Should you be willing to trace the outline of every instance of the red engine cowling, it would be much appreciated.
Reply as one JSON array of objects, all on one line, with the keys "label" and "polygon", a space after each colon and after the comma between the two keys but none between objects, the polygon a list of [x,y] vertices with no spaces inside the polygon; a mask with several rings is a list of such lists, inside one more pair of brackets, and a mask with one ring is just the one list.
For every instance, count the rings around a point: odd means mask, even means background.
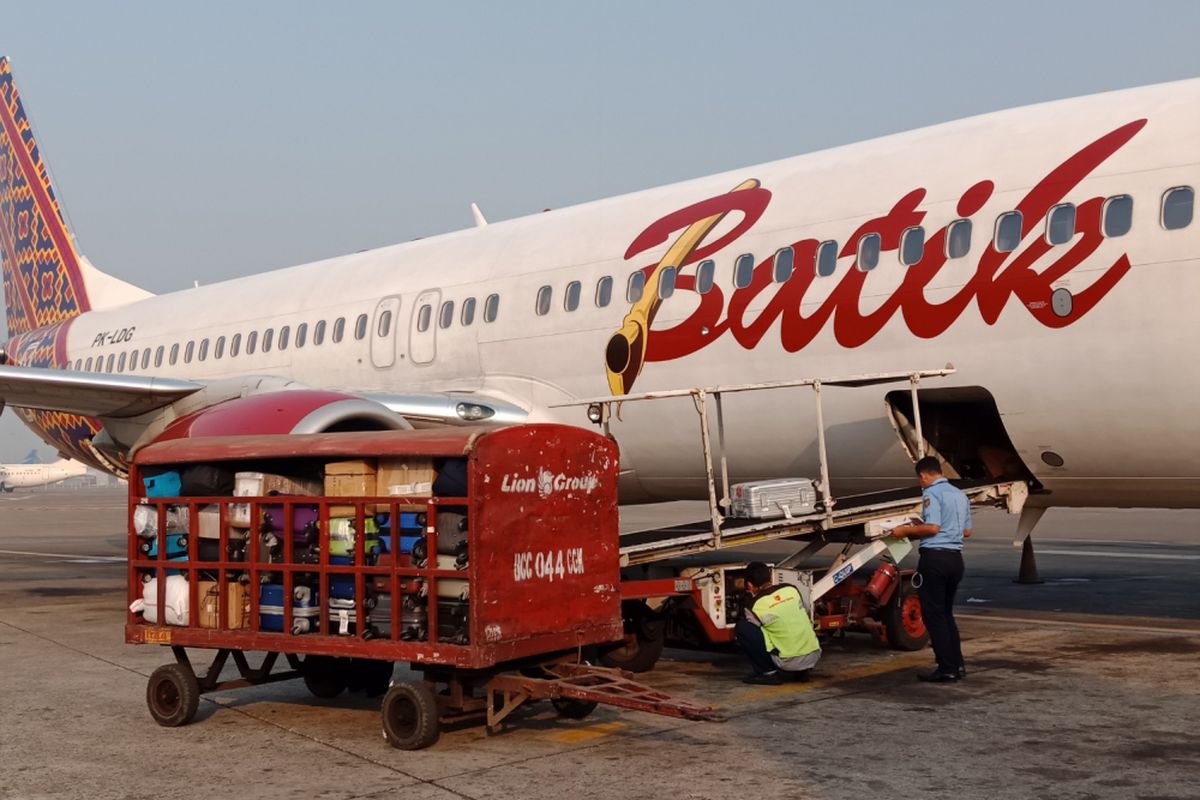
[{"label": "red engine cowling", "polygon": [[349,394],[323,390],[299,389],[264,393],[224,401],[182,417],[169,424],[155,440],[160,441],[187,438],[234,435],[301,434],[328,432],[405,429],[412,427],[405,419],[379,403]]}]

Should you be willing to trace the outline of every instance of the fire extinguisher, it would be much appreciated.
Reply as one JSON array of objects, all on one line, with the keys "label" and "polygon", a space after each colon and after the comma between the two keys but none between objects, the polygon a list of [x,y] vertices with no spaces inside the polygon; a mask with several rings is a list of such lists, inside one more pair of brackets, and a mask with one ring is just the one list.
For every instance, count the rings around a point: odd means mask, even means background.
[{"label": "fire extinguisher", "polygon": [[871,600],[878,603],[897,579],[898,573],[896,566],[889,562],[884,562],[873,574],[865,589],[866,593]]}]

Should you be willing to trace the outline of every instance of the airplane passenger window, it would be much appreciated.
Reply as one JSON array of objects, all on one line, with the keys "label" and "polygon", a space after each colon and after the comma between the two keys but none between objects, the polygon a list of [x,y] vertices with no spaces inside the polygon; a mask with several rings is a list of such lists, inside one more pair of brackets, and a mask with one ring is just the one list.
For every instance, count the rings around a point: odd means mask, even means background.
[{"label": "airplane passenger window", "polygon": [[1168,190],[1162,197],[1161,223],[1164,228],[1170,230],[1184,228],[1192,222],[1193,214],[1194,190],[1189,187],[1176,187]]},{"label": "airplane passenger window", "polygon": [[490,294],[485,301],[483,318],[485,323],[489,323],[493,322],[497,319],[499,303],[500,299],[498,294]]},{"label": "airplane passenger window", "polygon": [[88,372],[92,370],[93,361],[93,357],[88,357],[84,363],[84,367],[83,371]]},{"label": "airplane passenger window", "polygon": [[828,277],[835,274],[838,255],[838,245],[836,241],[828,240],[823,242],[819,245],[816,253],[815,266],[816,275],[819,277]]},{"label": "airplane passenger window", "polygon": [[286,350],[290,339],[290,326],[283,326],[280,331],[279,335],[278,346],[278,350]]},{"label": "airplane passenger window", "polygon": [[606,307],[611,301],[613,284],[613,280],[611,276],[603,276],[597,283],[595,298],[595,305],[601,308]]},{"label": "airplane passenger window", "polygon": [[951,259],[963,257],[969,252],[972,232],[972,222],[967,219],[956,219],[947,227],[946,240],[946,256]]},{"label": "airplane passenger window", "polygon": [[627,285],[627,301],[631,303],[635,303],[639,301],[644,293],[645,281],[645,272],[637,271],[630,275]]},{"label": "airplane passenger window", "polygon": [[475,298],[471,297],[464,300],[461,311],[461,323],[464,327],[472,324],[475,316],[476,302]]},{"label": "airplane passenger window", "polygon": [[334,323],[331,338],[332,343],[340,343],[343,338],[345,327],[345,317],[339,317]]},{"label": "airplane passenger window", "polygon": [[179,354],[179,344],[177,343],[172,345],[170,352],[169,360],[169,364],[173,366],[177,363]]},{"label": "airplane passenger window", "polygon": [[1119,195],[1108,198],[1105,202],[1102,211],[1103,227],[1103,232],[1106,237],[1119,237],[1128,233],[1131,229],[1132,221],[1133,199],[1128,195]]},{"label": "airplane passenger window", "polygon": [[128,369],[132,371],[136,370],[138,364],[139,352],[136,348],[129,353],[129,358]]},{"label": "airplane passenger window", "polygon": [[193,340],[189,340],[184,349],[184,363],[190,363],[193,357],[195,348],[195,343]]},{"label": "airplane passenger window", "polygon": [[149,368],[151,353],[151,349],[148,347],[142,351],[141,364],[141,369],[145,370]]},{"label": "airplane passenger window", "polygon": [[925,233],[923,227],[915,226],[907,229],[902,233],[900,247],[900,260],[902,265],[910,266],[919,262],[923,256],[925,243]]},{"label": "airplane passenger window", "polygon": [[772,274],[774,282],[779,283],[785,282],[791,277],[794,267],[794,249],[790,247],[780,249],[776,252],[773,261],[773,270]]},{"label": "airplane passenger window", "polygon": [[155,357],[154,366],[157,368],[162,367],[165,350],[165,346],[159,345],[155,352]]},{"label": "airplane passenger window", "polygon": [[432,309],[431,304],[425,304],[420,309],[418,313],[417,324],[417,328],[418,332],[424,332],[429,329],[431,321]]},{"label": "airplane passenger window", "polygon": [[356,320],[354,331],[354,336],[355,340],[361,340],[366,336],[369,319],[367,314],[361,314]]},{"label": "airplane passenger window", "polygon": [[306,340],[308,325],[307,323],[302,323],[297,326],[295,338],[295,347],[298,349],[304,347]]},{"label": "airplane passenger window", "polygon": [[538,291],[536,296],[535,313],[539,316],[544,316],[549,312],[552,299],[552,288],[549,286],[543,286]]},{"label": "airplane passenger window", "polygon": [[75,371],[80,371],[83,363],[83,359],[81,358],[76,360],[74,367]]},{"label": "airplane passenger window", "polygon": [[564,309],[569,312],[576,310],[579,305],[581,293],[581,282],[577,281],[572,281],[567,285],[564,297]]},{"label": "airplane passenger window", "polygon": [[442,304],[439,315],[439,327],[443,329],[449,328],[453,321],[455,301],[447,301]]},{"label": "airplane passenger window", "polygon": [[114,372],[113,371],[115,356],[112,354],[110,354],[107,359],[106,366],[104,371],[110,373]]},{"label": "airplane passenger window", "polygon": [[326,320],[320,320],[315,324],[314,329],[313,342],[314,346],[319,346],[323,344],[326,328]]},{"label": "airplane passenger window", "polygon": [[711,259],[707,259],[702,261],[697,265],[694,285],[696,293],[703,295],[708,293],[712,288],[714,284],[715,274],[715,262]]},{"label": "airplane passenger window", "polygon": [[240,351],[242,336],[239,332],[232,337],[230,344],[230,357],[233,358],[238,356]]},{"label": "airplane passenger window", "polygon": [[265,353],[271,351],[274,337],[274,332],[273,328],[269,328],[263,333],[261,350]]},{"label": "airplane passenger window", "polygon": [[223,359],[226,341],[226,336],[221,336],[216,339],[214,347],[214,359],[218,360]]},{"label": "airplane passenger window", "polygon": [[667,267],[662,269],[659,275],[659,280],[658,291],[660,299],[666,299],[672,296],[675,290],[677,274],[677,269],[674,267]]},{"label": "airplane passenger window", "polygon": [[390,309],[382,312],[379,317],[377,325],[377,337],[382,338],[387,337],[390,332],[392,317],[392,313]]},{"label": "airplane passenger window", "polygon": [[1053,206],[1048,213],[1046,224],[1046,241],[1052,245],[1063,244],[1069,242],[1075,234],[1076,210],[1073,204],[1066,203]]},{"label": "airplane passenger window", "polygon": [[246,338],[246,346],[245,350],[248,355],[253,355],[257,349],[258,333],[257,331],[251,331]]},{"label": "airplane passenger window", "polygon": [[205,338],[200,342],[198,354],[198,360],[202,362],[207,360],[209,345],[209,338]]},{"label": "airplane passenger window", "polygon": [[881,247],[881,238],[879,233],[871,233],[862,236],[859,241],[857,251],[857,267],[862,271],[870,271],[878,265]]},{"label": "airplane passenger window", "polygon": [[734,284],[735,288],[743,288],[749,285],[752,279],[754,267],[754,259],[752,254],[743,254],[738,256],[735,262],[734,275]]},{"label": "airplane passenger window", "polygon": [[120,355],[118,362],[117,372],[121,372],[125,371],[125,366],[126,364],[127,354],[123,352]]},{"label": "airplane passenger window", "polygon": [[1022,234],[1022,214],[1018,211],[1011,211],[1000,215],[996,222],[993,245],[998,252],[1010,252],[1016,249],[1020,242]]}]

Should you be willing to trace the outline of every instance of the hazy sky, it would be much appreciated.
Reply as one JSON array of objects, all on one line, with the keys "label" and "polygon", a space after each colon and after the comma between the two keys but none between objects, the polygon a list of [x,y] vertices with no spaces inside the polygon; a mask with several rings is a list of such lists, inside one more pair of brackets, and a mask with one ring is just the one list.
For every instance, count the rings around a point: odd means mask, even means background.
[{"label": "hazy sky", "polygon": [[[65,3],[6,3],[0,19],[0,54],[9,56],[38,140],[82,251],[100,268],[157,293],[466,227],[472,200],[494,221],[987,111],[1103,90],[1200,76],[1200,2],[812,3],[653,2],[363,3],[239,2]],[[38,442],[8,413],[0,421],[0,460],[16,460]]]}]

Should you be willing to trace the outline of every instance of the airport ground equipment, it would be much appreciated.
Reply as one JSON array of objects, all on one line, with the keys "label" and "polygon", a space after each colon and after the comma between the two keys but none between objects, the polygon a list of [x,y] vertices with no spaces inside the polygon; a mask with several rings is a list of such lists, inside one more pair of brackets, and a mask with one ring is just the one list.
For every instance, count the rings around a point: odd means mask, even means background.
[{"label": "airport ground equipment", "polygon": [[[887,491],[837,497],[832,493],[823,406],[826,389],[861,391],[898,384],[908,384],[912,416],[885,414],[914,461],[930,453],[938,455],[949,478],[966,493],[974,506],[992,505],[1020,514],[1031,489],[1026,481],[1002,474],[965,479],[925,438],[918,392],[922,381],[953,375],[954,367],[652,392],[578,400],[561,407],[586,406],[588,418],[612,436],[611,420],[628,404],[690,398],[699,419],[699,451],[707,480],[708,520],[627,534],[621,537],[622,592],[625,627],[624,646],[607,653],[604,662],[640,672],[652,668],[666,641],[699,645],[731,642],[745,562],[731,562],[724,551],[759,542],[794,540],[796,552],[776,564],[777,578],[800,586],[819,632],[855,630],[870,633],[877,641],[899,649],[920,649],[927,641],[911,570],[898,567],[912,545],[884,539],[884,532],[921,513],[921,493],[915,484]],[[818,466],[814,503],[800,478],[731,485],[724,398],[731,394],[808,390],[814,399]],[[778,498],[792,495],[795,501],[777,500],[772,514],[749,498]],[[826,547],[839,548],[833,560],[816,561]],[[808,442],[798,442],[799,453]]]},{"label": "airport ground equipment", "polygon": [[[589,665],[581,656],[590,648],[620,639],[622,631],[616,488],[618,457],[615,444],[603,436],[571,426],[535,424],[509,427],[272,436],[223,436],[157,441],[136,453],[129,479],[128,613],[126,642],[171,646],[176,660],[155,670],[146,688],[152,717],[163,726],[185,725],[194,716],[201,693],[301,677],[317,696],[334,697],[351,684],[382,694],[383,734],[392,745],[408,750],[431,745],[444,722],[483,718],[492,732],[521,704],[548,698],[563,717],[582,718],[600,703],[693,719],[707,718],[709,710],[637,684],[627,672]],[[320,495],[147,497],[146,480],[197,467],[293,477],[275,483],[293,488],[324,474]],[[168,552],[168,538],[179,528],[181,510],[189,532],[216,533],[216,544],[202,560],[200,535],[187,535],[182,556]],[[143,606],[171,608],[179,625],[146,622]],[[392,663],[408,662],[423,679],[391,683]],[[198,676],[188,653],[197,649],[216,651],[209,667]],[[439,495],[439,480],[457,470],[464,483]],[[183,576],[188,586],[169,599],[167,578]],[[239,678],[223,674],[231,657]],[[157,547],[142,548],[148,530]],[[248,531],[231,523],[235,519],[252,523]],[[247,655],[265,653],[256,668]],[[146,525],[148,509],[158,524]]]}]

